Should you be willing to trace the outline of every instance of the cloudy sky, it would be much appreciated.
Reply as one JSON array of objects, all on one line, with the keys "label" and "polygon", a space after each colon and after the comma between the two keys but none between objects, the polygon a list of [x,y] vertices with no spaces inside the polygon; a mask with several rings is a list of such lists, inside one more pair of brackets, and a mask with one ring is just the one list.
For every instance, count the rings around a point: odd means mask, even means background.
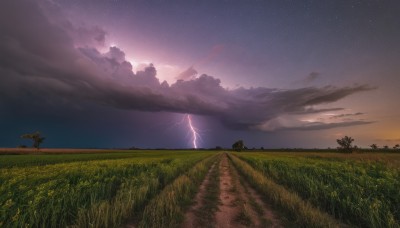
[{"label": "cloudy sky", "polygon": [[132,0],[2,0],[0,4],[0,147],[14,147],[21,144],[31,144],[18,136],[25,133],[39,131],[46,137],[44,147],[95,147],[194,148],[189,119],[198,133],[196,141],[198,147],[208,148],[218,146],[229,147],[236,139],[243,139],[248,147],[280,148],[285,147],[323,148],[336,146],[336,139],[348,135],[356,139],[355,144],[365,147],[373,143],[391,146],[400,142],[400,74],[400,1],[377,1],[326,1],[287,1],[226,0],[222,1],[160,0],[156,1]]}]

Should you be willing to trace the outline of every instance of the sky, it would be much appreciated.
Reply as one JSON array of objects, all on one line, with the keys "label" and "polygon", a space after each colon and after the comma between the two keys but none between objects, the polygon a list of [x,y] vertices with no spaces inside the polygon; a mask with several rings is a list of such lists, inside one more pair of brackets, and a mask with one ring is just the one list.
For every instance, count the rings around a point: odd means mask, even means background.
[{"label": "sky", "polygon": [[19,138],[22,134],[39,131],[45,136],[44,147],[67,148],[194,148],[230,147],[236,140],[242,139],[248,148],[319,148],[336,147],[336,140],[346,135],[353,137],[357,146],[367,147],[373,143],[392,146],[400,142],[400,89],[400,42],[400,2],[395,0],[371,1],[340,0],[336,1],[318,0],[298,1],[220,0],[204,1],[184,0],[2,0],[0,4],[0,147],[13,147],[32,144],[28,140]]}]

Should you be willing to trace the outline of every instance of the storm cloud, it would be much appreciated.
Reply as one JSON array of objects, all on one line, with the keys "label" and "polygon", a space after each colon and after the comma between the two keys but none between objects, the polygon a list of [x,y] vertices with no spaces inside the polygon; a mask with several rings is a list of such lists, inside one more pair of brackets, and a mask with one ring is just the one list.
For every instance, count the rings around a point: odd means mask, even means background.
[{"label": "storm cloud", "polygon": [[343,114],[335,115],[332,116],[331,119],[346,118],[353,117],[357,116],[364,115],[364,113],[358,112],[356,113],[347,113]]},{"label": "storm cloud", "polygon": [[[131,63],[125,59],[125,53],[117,47],[110,47],[106,53],[99,52],[98,46],[103,44],[107,33],[99,27],[76,27],[60,16],[48,13],[46,9],[57,7],[46,1],[37,1],[17,0],[17,1],[0,1],[0,100],[3,104],[10,103],[31,104],[44,103],[50,107],[62,105],[68,106],[77,105],[81,102],[91,102],[112,108],[155,112],[159,111],[205,115],[217,118],[226,126],[235,129],[248,129],[268,131],[276,129],[315,130],[372,123],[368,121],[355,121],[331,123],[287,124],[283,126],[278,120],[286,115],[308,114],[339,110],[344,108],[320,109],[314,107],[329,104],[356,93],[372,90],[374,87],[367,85],[353,85],[345,87],[327,86],[319,88],[311,87],[292,89],[248,88],[226,89],[218,78],[205,74],[197,75],[197,71],[190,67],[179,76],[180,80],[170,85],[165,82],[160,82],[157,76],[157,66],[150,64],[142,71],[133,72]],[[310,80],[317,79],[318,73],[311,73]],[[24,20],[17,19],[22,13]]]}]

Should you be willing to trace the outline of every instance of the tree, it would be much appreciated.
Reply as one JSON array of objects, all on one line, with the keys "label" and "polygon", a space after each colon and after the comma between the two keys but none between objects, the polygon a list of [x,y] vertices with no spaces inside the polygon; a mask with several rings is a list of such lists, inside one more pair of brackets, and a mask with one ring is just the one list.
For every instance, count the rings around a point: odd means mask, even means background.
[{"label": "tree", "polygon": [[378,149],[378,148],[377,144],[371,144],[370,147],[374,150]]},{"label": "tree", "polygon": [[239,151],[243,150],[245,146],[244,147],[244,143],[243,140],[239,140],[237,141],[232,145],[232,149],[238,151]]},{"label": "tree", "polygon": [[395,150],[400,148],[400,145],[398,144],[396,144],[393,148],[394,150],[395,148]]},{"label": "tree", "polygon": [[29,134],[25,134],[21,136],[21,138],[28,139],[32,139],[33,141],[33,147],[37,149],[38,149],[40,148],[40,144],[44,142],[45,137],[41,137],[41,134],[38,130],[37,132]]},{"label": "tree", "polygon": [[346,136],[340,139],[337,139],[337,142],[339,145],[338,149],[348,153],[351,153],[353,151],[354,147],[353,148],[352,143],[354,140],[353,138]]},{"label": "tree", "polygon": [[388,147],[390,146],[386,145],[382,147],[384,148],[382,149],[388,150],[390,148]]}]

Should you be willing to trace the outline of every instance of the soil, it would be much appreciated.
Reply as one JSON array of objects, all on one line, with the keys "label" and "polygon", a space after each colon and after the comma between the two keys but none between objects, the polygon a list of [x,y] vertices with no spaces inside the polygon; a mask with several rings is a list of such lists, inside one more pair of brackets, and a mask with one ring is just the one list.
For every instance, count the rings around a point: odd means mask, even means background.
[{"label": "soil", "polygon": [[205,201],[204,199],[206,195],[208,186],[210,181],[210,177],[217,164],[213,164],[207,174],[205,178],[201,184],[197,193],[194,199],[194,203],[186,213],[184,219],[184,220],[181,226],[182,228],[197,227],[202,227],[203,222],[204,218],[200,218],[199,215],[199,210],[201,210],[206,202]]},{"label": "soil", "polygon": [[224,153],[222,160],[221,159],[220,166],[220,204],[218,208],[220,210],[216,214],[216,227],[245,227],[236,221],[237,217],[241,211],[241,209],[237,203],[238,199],[239,200],[234,187],[236,185],[232,179],[232,177],[227,157]]},{"label": "soil", "polygon": [[251,221],[251,227],[283,227],[278,215],[272,209],[270,205],[265,202],[260,194],[246,182],[243,178],[239,177],[238,173],[232,165],[232,173],[240,179],[237,184],[238,193],[243,201],[244,205],[248,205],[248,210]]},{"label": "soil", "polygon": [[[282,223],[278,216],[256,191],[241,177],[229,160],[226,154],[224,154],[219,164],[219,202],[218,209],[214,216],[214,221],[210,222],[207,227],[227,228],[258,227],[282,227]],[[196,211],[203,207],[204,202],[203,198],[207,193],[207,186],[209,183],[209,177],[214,165],[210,170],[202,184],[198,193],[195,198],[195,203],[187,212],[182,226],[183,228],[196,227],[201,227],[197,221]]]}]

